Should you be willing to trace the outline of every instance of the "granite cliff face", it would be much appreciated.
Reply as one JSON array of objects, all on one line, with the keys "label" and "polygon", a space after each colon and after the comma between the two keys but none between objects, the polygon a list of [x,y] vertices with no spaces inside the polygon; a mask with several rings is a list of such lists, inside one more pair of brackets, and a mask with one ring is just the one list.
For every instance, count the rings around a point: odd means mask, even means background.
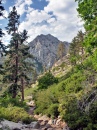
[{"label": "granite cliff face", "polygon": [[[29,43],[30,49],[30,53],[34,56],[36,64],[37,66],[37,63],[44,67],[48,69],[49,68],[52,66],[57,59],[57,55],[58,45],[59,45],[61,41],[59,40],[55,37],[49,34],[47,35],[40,34],[42,35],[37,36],[33,41]],[[63,42],[65,47],[65,54],[68,52],[69,44],[68,42]]]}]

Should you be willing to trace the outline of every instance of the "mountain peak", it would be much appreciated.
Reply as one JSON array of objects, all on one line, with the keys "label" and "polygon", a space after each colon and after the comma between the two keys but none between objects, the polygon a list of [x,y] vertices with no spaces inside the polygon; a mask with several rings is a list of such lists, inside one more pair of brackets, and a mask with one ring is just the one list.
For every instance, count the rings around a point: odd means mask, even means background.
[{"label": "mountain peak", "polygon": [[[33,41],[29,43],[30,49],[30,53],[35,57],[37,61],[41,63],[41,64],[47,68],[51,67],[53,65],[57,58],[57,54],[58,46],[59,45],[61,41],[59,40],[57,40],[59,39],[55,37],[50,34],[45,35],[43,34],[39,35],[33,40]],[[68,47],[67,45],[66,43],[66,47]],[[64,45],[65,47],[65,42]]]},{"label": "mountain peak", "polygon": [[41,34],[39,35],[34,39],[39,38],[56,38],[57,40],[57,38],[50,34],[44,35],[45,34]]}]

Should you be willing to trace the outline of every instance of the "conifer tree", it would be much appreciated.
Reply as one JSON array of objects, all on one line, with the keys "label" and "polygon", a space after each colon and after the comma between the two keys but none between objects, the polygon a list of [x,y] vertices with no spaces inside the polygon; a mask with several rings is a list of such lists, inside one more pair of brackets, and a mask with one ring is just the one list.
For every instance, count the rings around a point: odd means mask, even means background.
[{"label": "conifer tree", "polygon": [[[3,54],[1,53],[5,52],[5,45],[2,43],[1,38],[3,37],[4,33],[3,34],[1,27],[0,29],[0,53]],[[1,18],[3,15],[4,8],[1,4],[2,4],[2,0],[0,0],[0,16]]]},{"label": "conifer tree", "polygon": [[60,58],[61,58],[61,60],[65,53],[65,47],[64,43],[60,43],[58,46],[58,51],[57,49],[58,53],[57,51],[58,55],[57,53],[59,59]]},{"label": "conifer tree", "polygon": [[78,47],[77,40],[77,39],[78,38],[74,37],[70,45],[70,50],[69,48],[70,56],[71,64],[75,66],[77,63],[78,49],[77,45]]},{"label": "conifer tree", "polygon": [[11,39],[9,46],[9,50],[7,54],[8,58],[6,62],[5,61],[6,69],[5,78],[4,78],[7,82],[8,84],[9,82],[9,91],[12,95],[13,99],[14,98],[17,96],[18,90],[21,90],[22,94],[22,100],[24,100],[24,81],[28,81],[28,79],[29,79],[27,74],[29,69],[30,69],[31,72],[31,69],[30,64],[27,59],[32,57],[31,56],[31,54],[30,56],[28,49],[29,51],[29,48],[25,43],[28,37],[27,35],[27,31],[25,29],[22,33],[18,31],[19,23],[19,15],[18,15],[15,7],[12,8],[14,9],[10,12],[8,17],[9,21],[8,26],[6,27],[8,34],[10,34],[12,36]]},{"label": "conifer tree", "polygon": [[79,52],[80,57],[79,57],[81,61],[81,64],[84,58],[84,54],[85,52],[83,44],[84,42],[85,34],[80,30],[79,32],[78,30],[77,38],[76,36],[78,44]]},{"label": "conifer tree", "polygon": [[20,38],[19,51],[19,58],[20,56],[19,61],[19,77],[21,84],[20,82],[20,86],[22,97],[22,102],[24,99],[24,85],[30,82],[31,79],[30,76],[31,71],[33,71],[33,64],[28,60],[34,57],[29,53],[29,45],[28,47],[25,43],[28,37],[27,35],[27,31],[25,30],[20,34]]},{"label": "conifer tree", "polygon": [[[3,44],[2,39],[2,38],[4,34],[1,28],[0,29],[0,57],[3,56],[6,50],[6,46]],[[0,0],[0,17],[4,16],[3,15],[4,7],[2,5],[2,0]],[[2,64],[0,64],[0,73],[4,72],[2,70]]]},{"label": "conifer tree", "polygon": [[8,27],[7,25],[6,29],[9,35],[10,34],[12,36],[9,47],[9,53],[8,51],[9,58],[8,63],[10,66],[10,68],[8,67],[10,71],[9,80],[12,80],[13,82],[10,87],[11,92],[12,90],[13,96],[11,97],[15,98],[17,94],[18,82],[18,43],[19,45],[18,40],[19,37],[18,33],[19,19],[19,15],[17,13],[15,6],[14,6],[12,11],[9,13],[8,19],[9,23],[8,21]]},{"label": "conifer tree", "polygon": [[84,49],[83,45],[84,39],[84,33],[81,31],[80,30],[75,38],[74,36],[74,40],[73,38],[71,45],[70,43],[70,55],[71,63],[72,65],[76,65],[78,63],[76,62],[81,62],[82,64],[83,59]]}]

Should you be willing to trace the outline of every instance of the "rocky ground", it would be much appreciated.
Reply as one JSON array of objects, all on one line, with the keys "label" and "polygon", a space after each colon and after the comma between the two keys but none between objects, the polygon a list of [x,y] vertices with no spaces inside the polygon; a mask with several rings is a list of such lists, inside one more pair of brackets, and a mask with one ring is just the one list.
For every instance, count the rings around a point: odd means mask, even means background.
[{"label": "rocky ground", "polygon": [[69,130],[68,126],[64,123],[59,120],[61,119],[56,120],[56,123],[53,122],[53,120],[49,119],[45,116],[43,116],[39,118],[38,121],[31,122],[31,123],[27,125],[22,123],[22,122],[15,123],[10,121],[4,120],[0,122],[0,130]]},{"label": "rocky ground", "polygon": [[22,123],[21,121],[17,123],[11,121],[5,120],[0,121],[0,130],[69,130],[69,128],[66,123],[61,120],[60,115],[58,118],[54,119],[52,119],[48,117],[45,115],[40,115],[42,114],[38,115],[34,115],[34,112],[33,114],[35,107],[34,101],[29,101],[31,102],[27,103],[29,105],[29,109],[28,113],[37,120],[35,121],[34,121],[29,124],[26,124],[28,125]]},{"label": "rocky ground", "polygon": [[33,116],[37,121],[34,121],[29,124],[26,124],[28,125],[22,123],[21,121],[17,123],[6,120],[2,120],[0,123],[0,130],[69,130],[69,129],[66,123],[62,121],[60,117],[59,117],[55,119],[48,118],[46,115],[41,116],[43,115],[39,114],[41,115],[33,115],[33,112],[35,107],[33,106],[34,107],[29,107],[29,114]]},{"label": "rocky ground", "polygon": [[[39,115],[35,115],[33,114],[35,107],[35,105],[33,101],[30,101],[29,104],[30,105],[29,110],[29,114],[33,116],[37,121],[37,123],[38,129],[43,130],[69,130],[69,128],[65,122],[63,122],[60,116],[58,118],[54,119],[52,119],[48,117],[45,115],[42,116],[41,114]],[[36,126],[35,128],[37,128]]]}]

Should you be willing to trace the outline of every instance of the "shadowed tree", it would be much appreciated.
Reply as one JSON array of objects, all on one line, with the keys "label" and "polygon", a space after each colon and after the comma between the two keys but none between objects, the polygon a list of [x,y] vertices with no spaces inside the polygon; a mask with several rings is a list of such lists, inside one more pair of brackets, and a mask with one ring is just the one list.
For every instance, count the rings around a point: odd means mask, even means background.
[{"label": "shadowed tree", "polygon": [[61,58],[62,60],[62,58],[65,54],[65,47],[64,43],[60,43],[58,46],[58,48],[57,52],[58,58]]},{"label": "shadowed tree", "polygon": [[8,84],[9,82],[9,91],[12,95],[12,98],[16,98],[18,91],[21,90],[22,94],[22,100],[24,100],[24,80],[25,82],[29,80],[27,75],[30,70],[30,74],[31,72],[31,67],[32,67],[30,63],[29,63],[27,59],[32,57],[29,53],[29,48],[26,44],[26,41],[28,37],[27,35],[27,31],[25,29],[23,32],[19,32],[18,30],[19,24],[19,17],[20,17],[17,13],[17,11],[15,7],[14,6],[12,10],[9,14],[8,19],[9,20],[8,25],[6,28],[9,35],[10,33],[11,37],[12,35],[10,43],[8,46],[9,49],[7,53],[8,58],[5,63],[5,74],[4,81],[5,79]]},{"label": "shadowed tree", "polygon": [[79,31],[76,37],[75,36],[70,45],[70,51],[69,49],[70,53],[70,57],[71,63],[72,65],[76,65],[78,63],[76,62],[81,62],[82,63],[84,56],[83,57],[84,53],[84,49],[83,45],[84,39],[84,33],[81,31]]},{"label": "shadowed tree", "polygon": [[[4,34],[2,31],[1,27],[0,30],[0,57],[2,57],[6,51],[6,46],[3,44],[2,39],[2,38]],[[4,6],[3,8],[2,4],[2,0],[0,0],[0,17],[3,17]],[[0,73],[3,73],[2,66],[2,64],[0,64]]]}]

